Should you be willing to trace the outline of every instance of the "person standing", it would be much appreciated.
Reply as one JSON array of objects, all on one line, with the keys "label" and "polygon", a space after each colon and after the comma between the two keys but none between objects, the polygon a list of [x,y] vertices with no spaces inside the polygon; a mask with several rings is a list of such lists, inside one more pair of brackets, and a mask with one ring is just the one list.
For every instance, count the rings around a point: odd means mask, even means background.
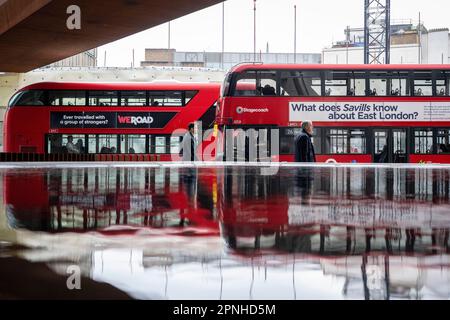
[{"label": "person standing", "polygon": [[68,153],[72,154],[76,154],[79,153],[79,149],[77,147],[73,142],[73,136],[69,135],[67,138],[66,148],[67,148]]},{"label": "person standing", "polygon": [[182,156],[182,160],[185,161],[197,161],[198,159],[196,155],[197,143],[196,139],[194,135],[194,123],[190,123],[188,126],[188,132],[184,135],[181,146],[182,146],[182,151],[181,149]]},{"label": "person standing", "polygon": [[85,149],[84,148],[82,139],[78,139],[76,144],[75,145],[76,149],[77,147],[78,153],[83,154],[85,153]]},{"label": "person standing", "polygon": [[316,162],[316,158],[313,144],[311,138],[313,134],[313,125],[311,121],[307,120],[302,122],[302,130],[300,134],[294,139],[295,145],[295,162]]}]

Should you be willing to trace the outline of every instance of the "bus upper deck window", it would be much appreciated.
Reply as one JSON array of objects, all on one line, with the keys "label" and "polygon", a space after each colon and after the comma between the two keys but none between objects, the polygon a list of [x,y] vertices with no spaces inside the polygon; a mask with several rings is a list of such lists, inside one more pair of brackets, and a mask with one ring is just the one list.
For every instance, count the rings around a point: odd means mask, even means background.
[{"label": "bus upper deck window", "polygon": [[389,96],[408,96],[410,91],[409,86],[408,72],[389,72],[388,74],[387,83],[388,89],[387,87],[387,92]]},{"label": "bus upper deck window", "polygon": [[146,91],[122,91],[121,94],[121,106],[146,106],[147,102]]},{"label": "bus upper deck window", "polygon": [[166,94],[164,102],[165,107],[166,106],[182,106],[184,105],[183,100],[183,92],[179,91],[167,91]]},{"label": "bus upper deck window", "polygon": [[222,84],[221,91],[222,96],[228,96],[229,94],[230,83],[232,75],[233,74],[229,73],[225,76],[225,78]]},{"label": "bus upper deck window", "polygon": [[366,94],[366,89],[365,72],[350,72],[349,75],[350,80],[349,87],[349,91],[347,92],[347,96],[365,96]]},{"label": "bus upper deck window", "polygon": [[30,90],[28,91],[24,91],[18,94],[17,97],[12,99],[10,104],[12,105],[10,106],[42,106],[46,105],[45,92],[46,91],[40,90]]},{"label": "bus upper deck window", "polygon": [[89,94],[89,105],[92,106],[117,106],[118,104],[118,92],[116,91],[90,91]]},{"label": "bus upper deck window", "polygon": [[252,96],[259,95],[257,91],[256,76],[256,71],[248,71],[237,75],[236,80],[236,84],[234,90],[234,95],[237,96]]},{"label": "bus upper deck window", "polygon": [[290,70],[282,71],[280,77],[280,94],[283,96],[321,96],[321,77],[319,71],[310,71]]},{"label": "bus upper deck window", "polygon": [[8,103],[8,107],[13,107],[11,106],[17,105],[17,102],[20,98],[23,93],[24,92],[19,92],[15,94],[10,98],[10,99]]},{"label": "bus upper deck window", "polygon": [[183,102],[185,98],[185,93],[182,91],[150,91],[149,94],[149,102],[150,106],[169,106],[173,107],[173,106],[177,107],[184,106],[186,102]]},{"label": "bus upper deck window", "polygon": [[354,95],[354,89],[350,87],[349,78],[350,80],[349,73],[344,71],[333,71],[329,72],[326,72],[325,77],[325,96],[341,96]]},{"label": "bus upper deck window", "polygon": [[49,105],[54,106],[82,106],[86,105],[86,98],[85,91],[64,91],[60,90],[62,91],[49,91]]},{"label": "bus upper deck window", "polygon": [[416,96],[432,96],[433,94],[433,83],[432,79],[433,79],[431,71],[417,71],[414,73],[413,86],[413,95]]},{"label": "bus upper deck window", "polygon": [[370,79],[369,81],[370,85],[370,86],[367,90],[367,95],[372,96],[387,96],[388,90],[388,82],[387,80],[389,77],[388,73],[383,71],[370,71],[369,75]]},{"label": "bus upper deck window", "polygon": [[187,105],[195,96],[197,93],[197,91],[185,91],[184,94],[184,101],[183,105]]},{"label": "bus upper deck window", "polygon": [[234,89],[234,96],[273,96],[277,95],[277,71],[263,70],[265,71],[247,71],[237,75],[235,88]]},{"label": "bus upper deck window", "polygon": [[437,72],[436,81],[436,95],[439,96],[449,96],[450,94],[449,86],[450,84],[450,71],[439,71],[441,72]]},{"label": "bus upper deck window", "polygon": [[277,95],[276,90],[277,84],[276,82],[277,76],[275,71],[265,71],[263,72],[258,72],[257,77],[257,82],[259,94],[265,96],[273,96]]}]

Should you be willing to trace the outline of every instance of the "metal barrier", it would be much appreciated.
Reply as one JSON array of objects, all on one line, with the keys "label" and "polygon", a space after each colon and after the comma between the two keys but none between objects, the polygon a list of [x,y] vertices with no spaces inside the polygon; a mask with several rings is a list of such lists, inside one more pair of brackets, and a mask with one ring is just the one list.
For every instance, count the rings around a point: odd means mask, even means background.
[{"label": "metal barrier", "polygon": [[121,162],[145,162],[160,161],[160,155],[148,154],[55,154],[27,153],[0,153],[0,162],[94,162],[98,161]]}]

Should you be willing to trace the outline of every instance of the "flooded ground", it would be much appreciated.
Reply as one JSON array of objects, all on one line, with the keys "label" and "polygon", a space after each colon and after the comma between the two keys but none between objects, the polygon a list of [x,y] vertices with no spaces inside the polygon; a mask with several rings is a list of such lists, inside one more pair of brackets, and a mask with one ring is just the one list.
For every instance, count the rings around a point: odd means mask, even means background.
[{"label": "flooded ground", "polygon": [[[275,175],[262,175],[259,166],[215,166],[185,167],[175,164],[147,166],[98,166],[86,164],[64,167],[59,163],[59,167],[7,166],[0,168],[2,195],[0,211],[0,298],[37,298],[196,299],[450,299],[450,256],[449,247],[450,215],[450,166],[344,166],[326,165],[315,167],[281,166]],[[67,279],[77,267],[81,272],[81,290],[68,290]]]}]

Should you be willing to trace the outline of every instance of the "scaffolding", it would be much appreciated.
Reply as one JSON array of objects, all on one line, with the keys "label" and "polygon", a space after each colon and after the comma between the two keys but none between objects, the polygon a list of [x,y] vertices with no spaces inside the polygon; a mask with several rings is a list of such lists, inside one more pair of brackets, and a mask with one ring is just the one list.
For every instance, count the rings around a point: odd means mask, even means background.
[{"label": "scaffolding", "polygon": [[364,9],[365,9],[364,48],[364,64],[390,64],[390,0],[364,0],[365,4]]}]

